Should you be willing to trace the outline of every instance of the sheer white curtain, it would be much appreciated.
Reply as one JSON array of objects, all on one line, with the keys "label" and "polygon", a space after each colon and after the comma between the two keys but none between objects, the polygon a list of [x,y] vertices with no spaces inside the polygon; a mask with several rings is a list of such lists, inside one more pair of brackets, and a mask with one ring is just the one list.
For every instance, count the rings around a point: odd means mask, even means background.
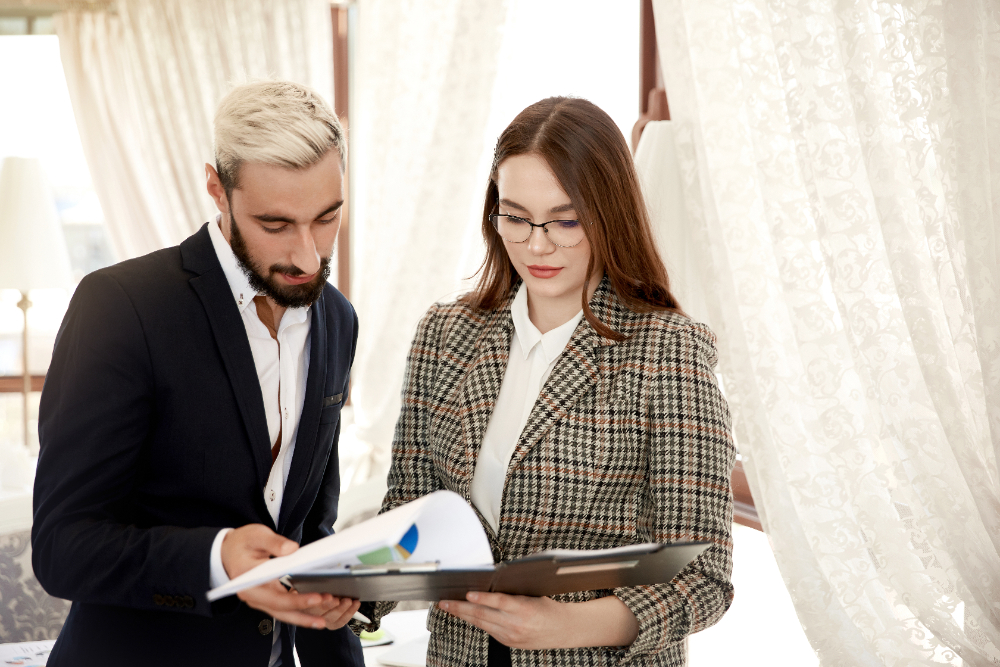
[{"label": "sheer white curtain", "polygon": [[[373,485],[384,485],[393,430],[398,415],[405,359],[419,319],[433,302],[455,298],[462,291],[463,279],[475,272],[483,255],[479,225],[493,141],[486,133],[507,9],[504,1],[454,0],[366,0],[359,5],[355,105],[352,111],[352,277],[351,296],[360,318],[360,334],[352,377],[355,426],[347,434],[363,448],[360,466],[345,471],[344,486],[370,478]],[[370,497],[381,500],[381,493],[375,489]]]},{"label": "sheer white curtain", "polygon": [[251,78],[281,78],[304,82],[332,101],[332,28],[329,2],[318,0],[123,0],[103,3],[101,10],[60,12],[55,19],[66,78],[87,160],[115,250],[122,260],[181,242],[217,212],[204,188],[204,164],[213,162],[212,121],[216,104],[232,84]]},{"label": "sheer white curtain", "polygon": [[997,465],[1000,435],[1000,7],[991,0],[792,0],[654,0],[657,33],[683,182],[690,236],[666,251],[693,260],[710,324],[720,337],[721,368],[747,473],[767,533],[804,628],[823,665],[997,664],[1000,659],[1000,486]]}]

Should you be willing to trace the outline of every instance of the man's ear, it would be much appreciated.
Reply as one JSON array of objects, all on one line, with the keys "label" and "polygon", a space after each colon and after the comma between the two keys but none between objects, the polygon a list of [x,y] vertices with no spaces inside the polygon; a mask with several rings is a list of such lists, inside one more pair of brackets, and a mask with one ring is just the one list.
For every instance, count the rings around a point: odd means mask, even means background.
[{"label": "man's ear", "polygon": [[205,167],[207,191],[214,201],[218,209],[225,219],[228,216],[229,206],[228,198],[219,176],[215,168],[210,164],[206,162]]}]

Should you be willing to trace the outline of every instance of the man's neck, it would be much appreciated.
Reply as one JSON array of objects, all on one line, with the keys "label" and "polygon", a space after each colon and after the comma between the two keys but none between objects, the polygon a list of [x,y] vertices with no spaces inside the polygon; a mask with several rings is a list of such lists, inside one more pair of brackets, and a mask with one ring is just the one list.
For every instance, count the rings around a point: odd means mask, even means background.
[{"label": "man's neck", "polygon": [[264,297],[264,306],[260,307],[258,299],[259,295],[255,300],[258,304],[257,312],[260,320],[269,330],[274,338],[277,339],[277,333],[281,319],[286,309],[276,304],[272,298],[268,297]]}]

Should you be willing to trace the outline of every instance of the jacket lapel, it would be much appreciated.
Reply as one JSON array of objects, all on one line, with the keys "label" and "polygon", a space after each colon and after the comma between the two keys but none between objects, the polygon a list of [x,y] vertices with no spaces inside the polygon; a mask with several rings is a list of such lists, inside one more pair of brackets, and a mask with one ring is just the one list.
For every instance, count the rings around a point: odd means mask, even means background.
[{"label": "jacket lapel", "polygon": [[459,406],[461,437],[458,442],[465,442],[464,476],[459,493],[471,502],[471,483],[475,470],[476,462],[485,432],[491,418],[506,370],[508,359],[512,328],[509,300],[507,306],[496,310],[485,325],[481,334],[475,342],[475,352],[460,391]]},{"label": "jacket lapel", "polygon": [[[569,414],[580,397],[597,385],[599,374],[599,362],[600,348],[614,342],[599,335],[584,318],[578,326],[541,390],[520,436],[507,471],[516,468],[536,444],[542,440],[555,423]],[[601,280],[590,302],[591,309],[600,320],[615,329],[618,323],[609,282],[606,277]]]},{"label": "jacket lapel", "polygon": [[190,279],[190,283],[203,304],[250,441],[260,488],[266,484],[271,464],[270,447],[262,395],[245,327],[230,288],[214,250],[206,226],[180,245],[185,269],[199,274]]},{"label": "jacket lapel", "polygon": [[327,378],[328,360],[327,320],[325,306],[325,297],[321,296],[311,307],[310,353],[304,401],[295,440],[295,447],[279,514],[279,533],[288,525],[295,525],[299,521],[291,521],[292,512],[298,504],[315,461],[319,423]]}]

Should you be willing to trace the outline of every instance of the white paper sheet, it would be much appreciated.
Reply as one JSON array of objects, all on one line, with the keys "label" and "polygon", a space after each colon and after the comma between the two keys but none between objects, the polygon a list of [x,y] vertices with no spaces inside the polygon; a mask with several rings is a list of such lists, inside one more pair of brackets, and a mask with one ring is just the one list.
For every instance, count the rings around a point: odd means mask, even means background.
[{"label": "white paper sheet", "polygon": [[40,667],[45,665],[56,640],[46,640],[44,641],[9,644],[0,644],[0,666],[35,667]]},{"label": "white paper sheet", "polygon": [[208,600],[213,601],[291,574],[302,574],[320,570],[327,571],[361,563],[358,557],[384,548],[395,549],[405,534],[416,524],[419,537],[415,548],[406,560],[413,563],[437,562],[443,570],[492,564],[492,551],[475,512],[462,497],[452,491],[440,490],[306,546],[287,556],[273,559],[208,592]]}]

